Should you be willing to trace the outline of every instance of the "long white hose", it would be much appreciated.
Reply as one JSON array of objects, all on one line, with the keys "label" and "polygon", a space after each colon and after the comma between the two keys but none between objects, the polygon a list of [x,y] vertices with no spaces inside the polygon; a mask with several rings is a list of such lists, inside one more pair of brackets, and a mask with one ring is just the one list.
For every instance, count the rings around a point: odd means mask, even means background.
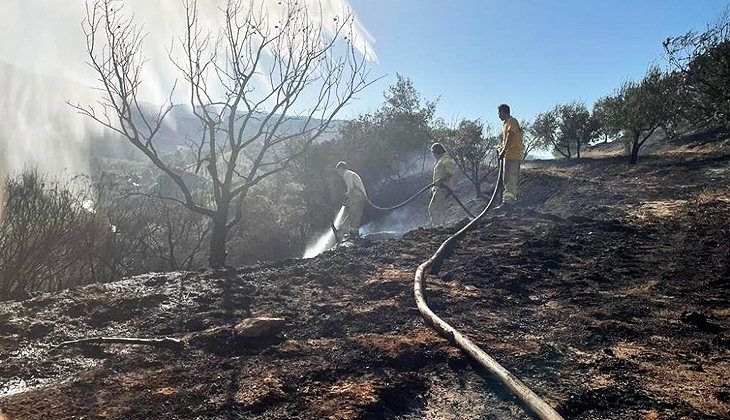
[{"label": "long white hose", "polygon": [[445,240],[434,254],[427,260],[419,265],[415,275],[414,293],[418,309],[425,320],[430,325],[441,335],[446,338],[470,356],[495,377],[526,405],[530,411],[542,420],[564,420],[562,416],[517,378],[465,336],[440,318],[428,307],[424,297],[424,285],[427,269],[436,261],[442,258],[442,254],[458,239],[475,226],[492,208],[495,204],[495,199],[503,184],[502,173],[502,161],[500,161],[498,181],[489,203],[481,213],[456,233]]}]

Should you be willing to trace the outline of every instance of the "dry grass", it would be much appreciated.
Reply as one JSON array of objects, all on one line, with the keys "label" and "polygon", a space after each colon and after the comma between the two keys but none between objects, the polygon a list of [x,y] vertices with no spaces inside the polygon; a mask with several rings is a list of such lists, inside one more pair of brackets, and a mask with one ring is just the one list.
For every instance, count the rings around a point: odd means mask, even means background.
[{"label": "dry grass", "polygon": [[720,186],[718,187],[707,187],[702,190],[698,195],[696,200],[698,204],[703,205],[722,202],[726,203],[730,203],[730,186]]},{"label": "dry grass", "polygon": [[656,201],[649,201],[642,203],[630,211],[637,219],[644,220],[651,218],[670,218],[682,211],[687,201],[685,200],[660,200]]}]

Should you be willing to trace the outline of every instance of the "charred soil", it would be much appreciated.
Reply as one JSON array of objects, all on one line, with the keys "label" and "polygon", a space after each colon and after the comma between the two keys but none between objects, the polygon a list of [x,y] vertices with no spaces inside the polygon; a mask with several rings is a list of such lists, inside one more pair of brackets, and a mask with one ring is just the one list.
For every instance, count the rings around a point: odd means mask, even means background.
[{"label": "charred soil", "polygon": [[[0,419],[86,418],[117,419],[521,419],[531,418],[513,398],[460,352],[424,324],[416,308],[412,292],[414,271],[458,226],[413,230],[400,239],[330,251],[316,258],[217,271],[158,273],[0,304]],[[730,155],[725,148],[695,150],[683,145],[681,150],[659,151],[630,167],[620,158],[530,163],[522,174],[522,204],[509,212],[495,212],[461,240],[438,270],[427,278],[426,298],[434,311],[478,344],[568,419],[730,419]],[[99,336],[180,338],[185,346],[179,349],[114,344],[55,347],[62,341]],[[237,338],[234,327],[245,317],[284,317],[286,325],[277,335],[253,339]]]}]

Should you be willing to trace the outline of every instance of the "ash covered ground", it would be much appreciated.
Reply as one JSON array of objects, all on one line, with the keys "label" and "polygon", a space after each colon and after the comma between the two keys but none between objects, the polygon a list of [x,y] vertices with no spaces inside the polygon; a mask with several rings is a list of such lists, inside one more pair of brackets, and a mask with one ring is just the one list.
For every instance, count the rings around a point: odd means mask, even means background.
[{"label": "ash covered ground", "polygon": [[[157,273],[0,304],[0,419],[90,418],[105,419],[530,419],[517,400],[424,323],[416,309],[412,291],[414,271],[460,224],[451,227],[414,230],[397,239],[327,252],[316,258],[217,271]],[[671,142],[631,167],[618,157],[527,163],[522,178],[523,205],[511,213],[494,213],[461,240],[436,273],[428,276],[426,296],[434,311],[482,347],[568,419],[730,419],[730,144],[721,139],[706,144],[696,140]],[[99,336],[179,338],[186,344],[180,349],[124,345],[55,347],[62,341]],[[232,327],[243,319],[259,316],[284,317],[286,326],[276,336],[242,340]]]}]

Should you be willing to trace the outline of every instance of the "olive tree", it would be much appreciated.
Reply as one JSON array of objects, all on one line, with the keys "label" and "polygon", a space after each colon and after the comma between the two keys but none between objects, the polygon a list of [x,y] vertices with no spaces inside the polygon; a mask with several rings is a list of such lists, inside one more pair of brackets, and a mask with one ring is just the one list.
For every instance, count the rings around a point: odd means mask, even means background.
[{"label": "olive tree", "polygon": [[585,104],[580,101],[575,101],[565,104],[558,104],[550,111],[538,114],[529,131],[537,143],[551,147],[554,153],[565,158],[580,157],[581,148],[591,142],[596,137],[597,131],[596,121],[592,117]]},{"label": "olive tree", "polygon": [[[334,29],[327,30],[321,20],[313,19],[306,5],[292,0],[282,0],[278,6],[229,0],[221,10],[224,24],[215,33],[201,26],[196,0],[183,0],[185,29],[178,41],[183,58],[178,60],[171,58],[187,88],[189,106],[197,119],[201,130],[198,138],[189,139],[196,161],[188,168],[178,167],[159,151],[157,135],[172,107],[172,98],[153,115],[143,109],[141,102],[144,34],[133,18],[125,15],[119,0],[96,0],[87,4],[87,17],[83,24],[89,61],[99,80],[104,99],[96,105],[72,105],[81,113],[125,138],[172,180],[179,190],[177,197],[158,194],[158,198],[178,202],[191,211],[211,219],[209,265],[216,267],[226,263],[226,242],[229,231],[241,221],[246,198],[250,190],[267,178],[282,171],[326,130],[337,113],[359,92],[369,85],[366,56],[358,52],[353,39],[353,15],[346,15],[335,19]],[[212,200],[198,201],[182,175],[187,170],[201,171],[210,182]],[[282,21],[272,21],[266,12],[268,6],[283,8]],[[287,148],[287,144],[299,139],[305,139],[297,149]]]},{"label": "olive tree", "polygon": [[481,183],[486,177],[497,168],[497,146],[500,138],[495,135],[491,126],[485,124],[479,120],[471,120],[463,119],[456,128],[439,130],[439,137],[456,164],[474,186],[476,195],[482,198]]},{"label": "olive tree", "polygon": [[522,161],[524,162],[528,157],[530,153],[539,150],[544,149],[545,145],[541,142],[539,137],[535,136],[532,125],[533,124],[530,120],[522,119],[519,125],[522,130],[523,140],[523,154]]},{"label": "olive tree", "polygon": [[617,112],[611,114],[608,123],[612,130],[622,132],[629,137],[629,164],[637,163],[639,150],[645,143],[658,129],[666,126],[676,114],[676,79],[669,75],[664,74],[657,66],[651,66],[641,81],[626,80],[621,86],[608,100],[615,101]]},{"label": "olive tree", "polygon": [[613,122],[620,111],[620,104],[616,96],[606,96],[598,99],[594,104],[592,114],[593,119],[595,123],[598,136],[603,138],[603,141],[607,143],[609,140],[618,136],[620,132],[620,130],[613,126],[612,120]]},{"label": "olive tree", "polygon": [[726,8],[720,18],[703,32],[690,31],[683,35],[666,39],[663,44],[670,64],[681,78],[681,83],[678,87],[685,123],[690,127],[716,126],[728,129],[730,118],[730,8]]},{"label": "olive tree", "polygon": [[596,136],[597,131],[595,122],[583,101],[574,101],[569,103],[558,105],[556,109],[559,121],[559,131],[555,145],[556,151],[566,150],[570,158],[570,147],[573,146],[577,158],[580,158],[581,148],[590,143]]}]

